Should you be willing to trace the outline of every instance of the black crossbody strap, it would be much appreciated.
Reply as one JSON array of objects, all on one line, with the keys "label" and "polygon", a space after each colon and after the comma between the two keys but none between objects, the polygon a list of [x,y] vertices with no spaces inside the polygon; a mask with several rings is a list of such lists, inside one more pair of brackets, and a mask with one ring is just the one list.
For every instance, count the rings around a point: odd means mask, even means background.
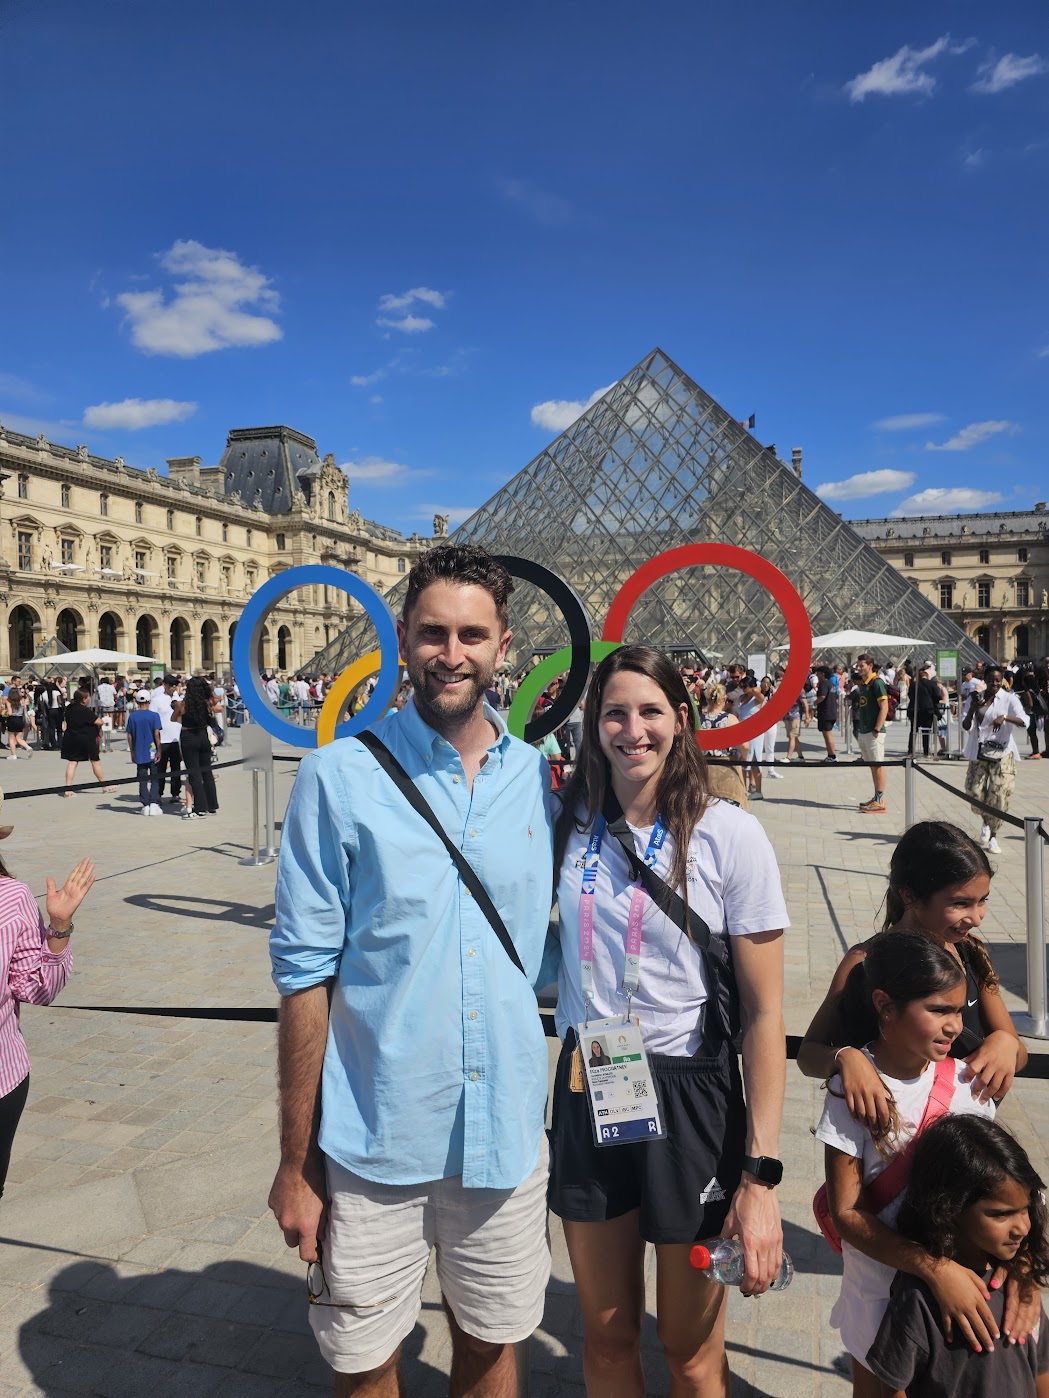
[{"label": "black crossbody strap", "polygon": [[685,903],[678,893],[641,859],[637,852],[632,833],[621,811],[615,818],[607,818],[607,828],[622,847],[634,876],[639,877],[646,890],[660,908],[706,956],[711,936],[709,926],[699,914]]},{"label": "black crossbody strap", "polygon": [[364,745],[395,784],[415,811],[429,824],[444,844],[463,881],[492,927],[508,957],[521,973],[525,975],[524,967],[507,929],[488,893],[475,871],[447,834],[433,810],[403,767],[386,746],[375,734],[365,730],[355,736]]}]

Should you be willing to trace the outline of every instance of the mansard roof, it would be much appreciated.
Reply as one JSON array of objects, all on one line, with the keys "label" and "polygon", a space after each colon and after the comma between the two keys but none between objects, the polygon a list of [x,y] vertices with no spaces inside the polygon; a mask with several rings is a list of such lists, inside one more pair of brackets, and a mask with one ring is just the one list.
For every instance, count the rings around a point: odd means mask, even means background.
[{"label": "mansard roof", "polygon": [[296,492],[304,490],[308,497],[310,480],[320,475],[322,467],[315,440],[287,426],[276,426],[235,429],[228,433],[226,449],[220,463],[223,490],[227,495],[238,494],[249,506],[258,503],[267,514],[282,514],[290,511]]}]

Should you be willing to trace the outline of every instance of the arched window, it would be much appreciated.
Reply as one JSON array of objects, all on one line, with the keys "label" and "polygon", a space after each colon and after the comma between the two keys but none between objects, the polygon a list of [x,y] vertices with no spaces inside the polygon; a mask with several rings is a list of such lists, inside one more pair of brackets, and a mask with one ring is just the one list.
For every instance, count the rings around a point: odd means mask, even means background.
[{"label": "arched window", "polygon": [[136,624],[136,651],[139,655],[152,658],[154,654],[153,643],[153,625],[149,617],[143,615]]},{"label": "arched window", "polygon": [[105,492],[101,492],[99,498],[100,515],[104,517],[109,515],[109,495]]},{"label": "arched window", "polygon": [[401,557],[397,559],[397,571],[400,575],[406,572],[406,562],[405,558]]},{"label": "arched window", "polygon": [[336,497],[334,492],[329,491],[327,499],[328,521],[336,521]]},{"label": "arched window", "polygon": [[1021,625],[1016,628],[1013,638],[1014,646],[1014,653],[1017,658],[1025,658],[1029,656],[1030,652],[1030,645],[1029,628],[1025,625]]},{"label": "arched window", "polygon": [[101,649],[114,651],[118,649],[118,640],[119,620],[111,611],[103,614],[99,621],[99,645]]},{"label": "arched window", "polygon": [[140,501],[136,501],[134,507],[134,518],[136,524],[142,524],[143,520],[143,503]]},{"label": "arched window", "polygon": [[282,626],[278,629],[277,644],[277,666],[279,670],[284,671],[288,669],[291,638],[291,633],[288,627]]},{"label": "arched window", "polygon": [[982,626],[977,629],[976,636],[977,645],[986,652],[990,652],[990,628],[987,626]]},{"label": "arched window", "polygon": [[69,609],[65,609],[57,616],[56,627],[57,639],[69,650],[79,650],[78,629],[78,616]]},{"label": "arched window", "polygon": [[35,621],[33,612],[26,605],[19,605],[14,608],[11,614],[9,624],[9,634],[12,664],[19,665],[32,659],[36,650]]}]

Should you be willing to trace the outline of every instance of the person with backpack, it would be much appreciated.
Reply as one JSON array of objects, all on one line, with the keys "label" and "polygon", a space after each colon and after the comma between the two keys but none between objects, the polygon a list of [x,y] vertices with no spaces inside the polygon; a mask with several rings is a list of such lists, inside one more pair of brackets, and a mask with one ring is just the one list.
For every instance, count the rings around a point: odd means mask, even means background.
[{"label": "person with backpack", "polygon": [[[658,1329],[675,1394],[727,1394],[726,1290],[690,1266],[690,1245],[719,1233],[740,1238],[746,1260],[743,1295],[761,1294],[780,1273],[782,1234],[776,1189],[783,1172],[777,1149],[786,1069],[782,1011],[783,930],[789,925],[774,852],[757,819],[709,793],[706,764],[694,736],[691,704],[677,668],[662,651],[630,644],[597,665],[586,699],[581,753],[561,797],[554,835],[561,950],[556,1027],[563,1044],[556,1072],[552,1107],[550,1209],[562,1219],[583,1319],[583,1372],[589,1394],[643,1393],[640,1347],[644,1312],[646,1242],[656,1245]],[[581,1051],[596,1032],[622,1067],[594,1067]],[[745,1099],[732,1039],[741,1019]]]}]

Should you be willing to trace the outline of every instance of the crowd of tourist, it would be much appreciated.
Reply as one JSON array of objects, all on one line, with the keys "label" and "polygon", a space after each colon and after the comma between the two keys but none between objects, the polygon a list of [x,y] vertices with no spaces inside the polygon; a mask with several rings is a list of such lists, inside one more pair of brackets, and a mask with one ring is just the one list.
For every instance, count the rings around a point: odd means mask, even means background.
[{"label": "crowd of tourist", "polygon": [[[414,1326],[433,1249],[452,1336],[450,1394],[502,1398],[516,1391],[514,1347],[540,1324],[550,1270],[548,1210],[562,1219],[580,1310],[583,1373],[589,1395],[641,1395],[646,1245],[655,1245],[657,1330],[675,1394],[727,1398],[726,1273],[710,1261],[716,1238],[739,1243],[734,1285],[753,1297],[789,1279],[777,1191],[785,1172],[778,1152],[787,1068],[782,1004],[788,916],[775,852],[748,805],[775,767],[775,725],[748,742],[732,732],[771,703],[779,681],[741,666],[680,666],[650,646],[624,645],[603,659],[546,757],[506,731],[509,573],[481,548],[444,544],[427,552],[410,572],[399,636],[407,677],[390,712],[362,736],[305,755],[284,820],[270,955],[281,1002],[278,1038],[280,1161],[268,1201],[287,1242],[306,1264],[310,1322],[340,1397],[397,1398],[400,1346]],[[978,936],[992,882],[996,827],[989,817],[979,842],[943,821],[913,825],[891,853],[882,932],[849,949],[804,1037],[797,1066],[828,1085],[816,1136],[825,1145],[825,1184],[813,1204],[825,1240],[844,1257],[832,1322],[851,1358],[854,1398],[991,1391],[1043,1398],[1049,1381],[1049,1329],[1037,1289],[1049,1281],[1049,1222],[1041,1182],[1021,1146],[992,1119],[1028,1058],[1005,1009],[989,950]],[[73,916],[94,880],[85,860],[60,889],[49,879],[45,918],[0,860],[0,1191],[30,1080],[17,1003],[49,1004],[70,976]],[[128,687],[119,725],[138,771],[143,815],[178,799],[186,764],[192,819],[218,810],[209,754],[229,699],[211,677],[166,675],[156,687]],[[787,760],[806,761],[800,734],[815,722],[827,764],[839,761],[833,734],[847,708],[876,788],[864,811],[884,809],[884,727],[953,701],[928,667],[886,667],[864,654],[854,669],[817,665],[786,711]],[[1045,723],[1029,723],[1045,681],[989,666],[964,673],[956,695],[975,810],[1008,802],[1018,726],[1040,738]],[[63,694],[52,736],[69,763],[98,762],[97,733],[116,700],[83,683],[69,694]],[[535,993],[556,980],[560,1050],[546,1132],[548,1061]],[[265,678],[274,707],[323,704],[324,683]],[[30,706],[16,682],[4,695],[17,749]],[[695,725],[719,732],[723,762],[708,761],[694,739]]]}]

